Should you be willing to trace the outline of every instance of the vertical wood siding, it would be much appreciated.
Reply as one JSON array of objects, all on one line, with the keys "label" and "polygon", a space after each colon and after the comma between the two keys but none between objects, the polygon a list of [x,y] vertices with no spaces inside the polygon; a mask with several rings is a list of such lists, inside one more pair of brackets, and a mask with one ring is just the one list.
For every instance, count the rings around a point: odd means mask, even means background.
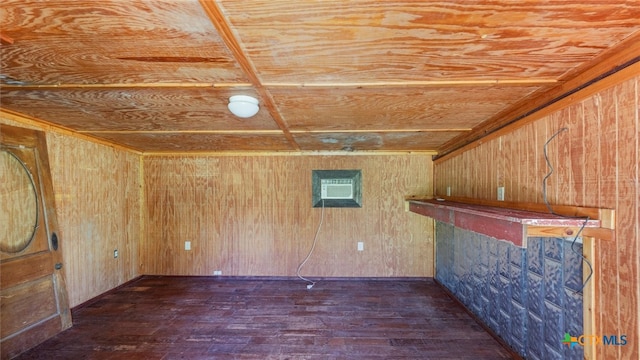
[{"label": "vertical wood siding", "polygon": [[[75,137],[54,132],[47,132],[47,144],[59,226],[67,288],[71,307],[78,305],[117,286],[138,276],[138,246],[140,235],[140,155],[83,140]],[[0,118],[1,122],[11,125],[39,129],[7,118]],[[116,260],[113,256],[114,249],[118,249],[119,255]]]},{"label": "vertical wood siding", "polygon": [[486,141],[466,151],[436,161],[434,166],[436,194],[446,194],[447,185],[451,187],[453,196],[495,199],[498,183],[505,186],[505,201],[543,202],[542,180],[549,170],[544,159],[543,148],[545,141],[561,128],[569,128],[548,145],[549,158],[555,170],[547,182],[547,197],[550,203],[591,207],[611,208],[616,210],[616,233],[614,241],[596,241],[595,281],[597,313],[596,326],[599,335],[627,335],[628,343],[624,346],[596,346],[598,358],[636,359],[640,357],[639,316],[640,279],[639,274],[640,255],[639,251],[640,195],[639,174],[640,148],[640,77],[621,79],[616,85],[601,89],[585,98],[577,99],[563,108],[534,121]]},{"label": "vertical wood siding", "polygon": [[[321,208],[311,208],[311,173],[313,169],[361,169],[363,177],[363,208],[327,208],[313,254],[302,270],[302,276],[345,277],[418,277],[433,276],[433,226],[430,219],[404,211],[404,197],[408,195],[430,195],[432,191],[432,158],[427,155],[283,156],[144,157],[146,235],[142,247],[140,272],[147,274],[192,275],[212,275],[215,270],[221,270],[223,275],[248,276],[295,276],[298,264],[304,259],[312,245],[322,212]],[[364,252],[357,251],[357,241],[364,241]],[[184,241],[191,241],[192,251],[184,250]]]}]

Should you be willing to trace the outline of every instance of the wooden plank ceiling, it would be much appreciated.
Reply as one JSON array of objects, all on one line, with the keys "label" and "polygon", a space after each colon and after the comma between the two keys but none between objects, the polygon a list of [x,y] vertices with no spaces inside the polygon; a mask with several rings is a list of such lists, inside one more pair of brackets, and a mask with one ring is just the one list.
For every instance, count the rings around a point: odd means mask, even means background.
[{"label": "wooden plank ceiling", "polygon": [[[447,152],[490,131],[612,69],[637,61],[640,54],[640,0],[574,1],[485,1],[447,0],[443,1],[245,0],[112,0],[90,1],[64,0],[4,0],[0,6],[1,36],[0,103],[2,110],[143,152],[407,150]],[[228,97],[239,93],[258,97],[261,111],[250,119],[235,118],[227,109]]]}]

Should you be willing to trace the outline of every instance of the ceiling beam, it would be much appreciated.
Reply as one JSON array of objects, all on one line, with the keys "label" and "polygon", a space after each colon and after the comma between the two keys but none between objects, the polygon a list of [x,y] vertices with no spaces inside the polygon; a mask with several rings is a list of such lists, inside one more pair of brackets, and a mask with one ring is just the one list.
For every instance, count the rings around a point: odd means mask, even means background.
[{"label": "ceiling beam", "polygon": [[199,0],[200,3],[226,45],[251,83],[252,83],[262,100],[264,105],[293,148],[300,151],[300,147],[289,130],[277,107],[273,98],[267,89],[263,87],[257,74],[255,67],[248,57],[245,55],[239,42],[234,35],[229,23],[220,9],[213,0]]}]

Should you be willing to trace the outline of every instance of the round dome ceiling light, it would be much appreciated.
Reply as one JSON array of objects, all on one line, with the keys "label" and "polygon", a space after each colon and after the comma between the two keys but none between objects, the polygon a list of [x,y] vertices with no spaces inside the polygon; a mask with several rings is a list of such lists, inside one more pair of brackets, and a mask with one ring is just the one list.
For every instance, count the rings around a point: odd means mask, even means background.
[{"label": "round dome ceiling light", "polygon": [[259,111],[258,100],[253,97],[245,95],[236,95],[230,97],[229,100],[228,109],[236,116],[242,118],[248,118],[253,116]]}]

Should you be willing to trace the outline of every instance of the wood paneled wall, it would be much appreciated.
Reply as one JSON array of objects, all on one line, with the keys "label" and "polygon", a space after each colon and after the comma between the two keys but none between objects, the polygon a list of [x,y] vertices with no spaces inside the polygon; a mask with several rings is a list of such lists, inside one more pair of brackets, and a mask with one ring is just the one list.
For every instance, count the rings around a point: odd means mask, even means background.
[{"label": "wood paneled wall", "polygon": [[[430,155],[422,154],[390,155],[339,156],[305,155],[168,157],[144,156],[146,234],[142,248],[140,274],[211,275],[218,269],[223,275],[244,276],[295,276],[297,267],[311,248],[323,211],[311,205],[311,174],[313,169],[361,169],[363,177],[363,208],[326,208],[314,252],[302,270],[303,277],[433,277],[433,227],[431,219],[404,211],[404,197],[408,195],[430,195],[432,191],[432,164]],[[364,241],[364,252],[357,251],[357,241]],[[188,252],[184,247],[185,241],[190,241],[192,249]]]},{"label": "wood paneled wall", "polygon": [[[121,284],[138,276],[137,268],[139,255],[138,248],[141,229],[141,200],[140,155],[102,145],[58,132],[47,131],[47,141],[60,233],[60,238],[70,306],[76,306]],[[0,118],[0,122],[11,125],[43,130],[28,122],[22,122],[20,118],[3,114]],[[113,253],[117,248],[119,255],[116,260]]]},{"label": "wood paneled wall", "polygon": [[596,297],[596,330],[599,335],[627,335],[627,344],[623,346],[596,346],[597,356],[604,359],[640,359],[639,315],[640,309],[639,253],[640,193],[639,172],[640,150],[640,76],[625,72],[608,79],[606,86],[597,83],[565,100],[558,108],[519,127],[514,126],[493,137],[474,144],[467,149],[436,160],[434,167],[436,193],[446,195],[447,187],[451,187],[451,195],[484,199],[496,199],[497,186],[505,186],[505,200],[543,203],[542,180],[549,170],[544,158],[543,148],[546,141],[560,128],[568,128],[548,144],[548,155],[555,172],[547,180],[547,197],[550,203],[590,207],[611,208],[616,210],[616,235],[613,241],[596,241],[595,281]]}]

